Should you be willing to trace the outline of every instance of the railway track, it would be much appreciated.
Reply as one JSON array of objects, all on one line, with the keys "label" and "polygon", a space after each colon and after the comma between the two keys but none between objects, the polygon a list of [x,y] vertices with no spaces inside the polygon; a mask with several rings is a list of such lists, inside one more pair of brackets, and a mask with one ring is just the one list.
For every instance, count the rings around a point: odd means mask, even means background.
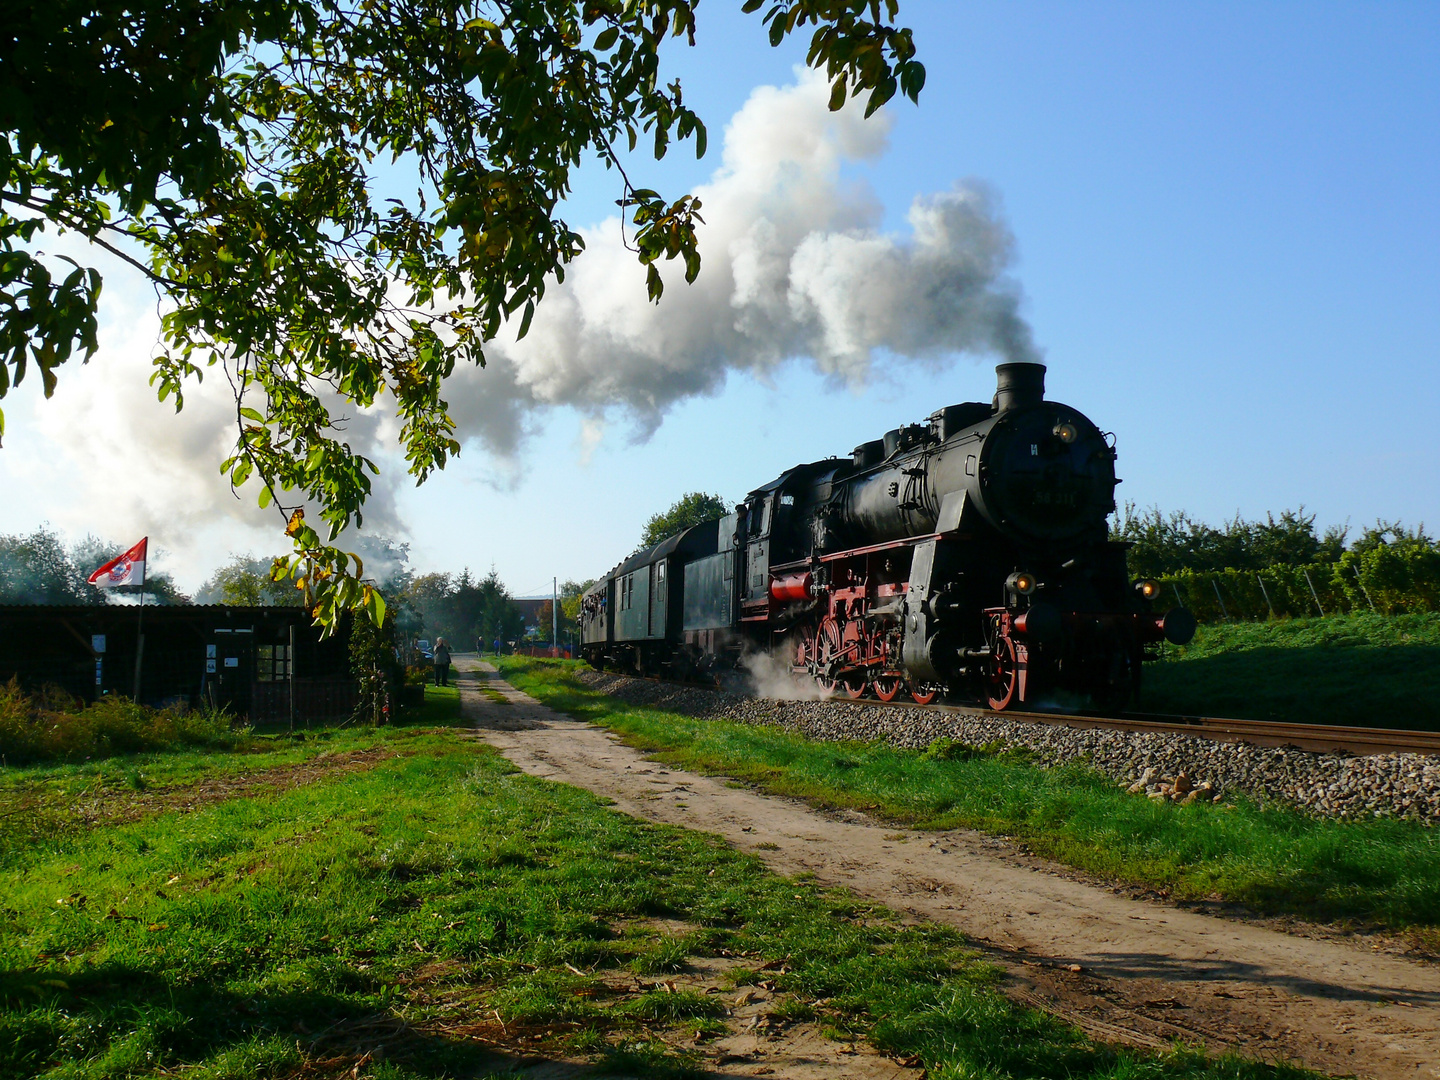
[{"label": "railway track", "polygon": [[1432,732],[1208,717],[1133,713],[1115,717],[1015,711],[999,712],[987,709],[945,704],[910,708],[938,708],[1005,719],[1033,721],[1079,728],[1099,728],[1129,731],[1187,734],[1225,742],[1248,742],[1257,745],[1279,747],[1289,746],[1308,751],[1341,752],[1357,755],[1403,752],[1440,755],[1440,732]]},{"label": "railway track", "polygon": [[[955,713],[1084,728],[1193,735],[1223,742],[1243,742],[1272,747],[1293,747],[1306,751],[1346,753],[1356,755],[1404,752],[1440,756],[1440,731],[1435,732],[1181,715],[1134,713],[1113,716],[1009,710],[1001,712],[980,706],[939,702],[925,705],[901,701],[887,702],[866,696],[852,702],[878,708],[951,711]],[[701,684],[645,675],[646,680],[690,688],[704,688]],[[853,700],[841,695],[833,699],[844,703]]]}]

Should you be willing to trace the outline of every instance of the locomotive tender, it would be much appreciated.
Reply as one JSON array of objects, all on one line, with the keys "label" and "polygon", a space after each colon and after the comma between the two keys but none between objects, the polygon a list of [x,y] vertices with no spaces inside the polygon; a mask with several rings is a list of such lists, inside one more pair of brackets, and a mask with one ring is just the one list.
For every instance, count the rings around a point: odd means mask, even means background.
[{"label": "locomotive tender", "polygon": [[1115,508],[1115,443],[1077,409],[1044,399],[1044,364],[1010,362],[997,367],[998,386],[993,402],[956,404],[855,448],[852,457],[800,464],[748,495],[732,515],[682,532],[621,562],[582,597],[581,652],[594,667],[711,678],[758,650],[779,654],[793,670],[854,699],[870,692],[887,702],[904,693],[923,705],[942,695],[983,699],[994,709],[1035,706],[1061,694],[1086,696],[1102,707],[1122,708],[1138,689],[1142,661],[1162,638],[1183,644],[1195,633],[1195,619],[1186,609],[1152,612],[1159,590],[1153,581],[1130,582],[1125,565],[1126,544],[1109,540],[1106,519]]}]

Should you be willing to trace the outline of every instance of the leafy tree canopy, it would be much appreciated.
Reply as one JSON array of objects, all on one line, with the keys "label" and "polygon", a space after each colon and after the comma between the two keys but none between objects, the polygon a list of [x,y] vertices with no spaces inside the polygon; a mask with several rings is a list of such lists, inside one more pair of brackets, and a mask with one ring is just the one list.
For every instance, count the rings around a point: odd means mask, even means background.
[{"label": "leafy tree canopy", "polygon": [[721,496],[699,492],[691,492],[683,496],[664,512],[655,514],[647,522],[640,541],[640,548],[647,548],[698,524],[724,517],[730,512],[728,502]]},{"label": "leafy tree canopy", "polygon": [[519,636],[523,628],[523,617],[511,601],[509,592],[493,569],[485,578],[475,581],[467,567],[458,575],[431,573],[414,578],[399,595],[399,602],[419,614],[419,623],[411,631],[413,637],[427,635],[433,639],[442,637],[459,650],[469,649],[479,638],[489,643],[497,636],[509,641]]},{"label": "leafy tree canopy", "polygon": [[[219,366],[235,390],[237,443],[222,469],[236,486],[257,475],[260,503],[282,513],[296,553],[278,570],[300,583],[317,619],[331,624],[341,608],[365,605],[379,623],[384,605],[356,557],[331,545],[342,529],[360,520],[376,466],[345,443],[342,415],[392,394],[409,469],[421,482],[459,449],[440,387],[457,365],[484,364],[484,345],[513,317],[523,334],[552,274],[557,281],[584,245],[557,210],[575,168],[591,154],[615,169],[652,299],[663,291],[656,260],[679,258],[691,282],[701,267],[695,232],[701,206],[689,195],[670,201],[629,181],[620,156],[643,138],[656,156],[687,137],[703,155],[707,130],[674,83],[659,80],[660,51],[680,37],[694,43],[698,0],[12,0],[0,25],[0,396],[34,369],[48,397],[64,361],[97,350],[98,272],[40,250],[44,232],[77,232],[145,272],[164,299],[161,343],[150,382],[180,409],[188,382]],[[898,92],[916,99],[925,79],[908,29],[896,28],[897,0],[744,0],[743,10],[762,14],[772,46],[798,31],[811,33],[807,61],[830,77],[832,109],[862,94],[871,112]],[[381,199],[374,182],[377,165],[409,179],[404,197]],[[304,499],[319,507],[316,526],[303,519]]]},{"label": "leafy tree canopy", "polygon": [[1345,550],[1345,527],[1332,527],[1319,536],[1314,528],[1315,515],[1303,510],[1267,514],[1265,521],[1247,521],[1238,515],[1219,529],[1195,520],[1182,511],[1165,515],[1156,507],[1140,513],[1133,504],[1127,504],[1119,522],[1111,528],[1112,539],[1129,541],[1133,545],[1128,554],[1129,570],[1138,576],[1157,577],[1184,571],[1216,572],[1229,569],[1255,571],[1278,565],[1298,566],[1316,562],[1336,562]]},{"label": "leafy tree canopy", "polygon": [[233,555],[230,562],[216,570],[214,574],[203,583],[195,598],[198,603],[246,606],[297,606],[304,597],[287,581],[278,581],[272,578],[270,573],[274,560],[269,558],[256,558],[248,554]]},{"label": "leafy tree canopy", "polygon": [[582,581],[567,580],[560,587],[562,633],[574,637],[579,635],[579,615],[583,594],[595,584],[596,579],[586,579]]}]

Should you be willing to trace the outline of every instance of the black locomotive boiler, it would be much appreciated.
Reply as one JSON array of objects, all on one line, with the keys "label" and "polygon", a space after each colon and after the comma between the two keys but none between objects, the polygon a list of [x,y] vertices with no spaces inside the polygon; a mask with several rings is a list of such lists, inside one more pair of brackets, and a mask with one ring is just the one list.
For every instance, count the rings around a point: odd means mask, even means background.
[{"label": "black locomotive boiler", "polygon": [[758,650],[781,655],[795,671],[854,699],[871,692],[886,702],[904,694],[923,704],[941,695],[982,699],[995,709],[1041,706],[1064,695],[1084,696],[1103,708],[1121,708],[1134,697],[1149,648],[1163,639],[1183,644],[1194,634],[1195,619],[1181,607],[1160,615],[1155,582],[1130,582],[1125,565],[1126,544],[1109,540],[1106,517],[1115,509],[1115,442],[1074,407],[1044,400],[1044,365],[1008,362],[997,367],[998,387],[992,402],[953,405],[856,448],[851,457],[798,465],[748,495],[732,515],[687,530],[626,559],[585,594],[581,610],[582,653],[593,666],[690,677],[715,675]]}]

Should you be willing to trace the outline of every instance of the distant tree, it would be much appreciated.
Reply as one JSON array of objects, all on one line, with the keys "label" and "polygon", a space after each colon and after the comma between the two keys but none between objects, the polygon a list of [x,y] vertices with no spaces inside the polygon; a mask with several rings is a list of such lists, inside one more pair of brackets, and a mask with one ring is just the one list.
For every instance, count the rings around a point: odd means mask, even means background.
[{"label": "distant tree", "polygon": [[553,645],[554,627],[554,608],[553,601],[547,600],[542,603],[537,610],[536,617],[536,622],[530,633],[538,641]]},{"label": "distant tree", "polygon": [[1423,523],[1413,529],[1407,528],[1397,521],[1391,522],[1380,520],[1373,526],[1364,528],[1361,535],[1351,546],[1351,550],[1362,556],[1381,547],[1419,551],[1437,549],[1437,541],[1428,536]]},{"label": "distant tree", "polygon": [[28,536],[14,535],[0,536],[0,603],[61,604],[105,603],[103,593],[86,584],[86,574],[81,574],[71,559],[58,535],[43,525]]},{"label": "distant tree", "polygon": [[1229,569],[1255,572],[1276,565],[1298,566],[1318,562],[1337,562],[1345,550],[1346,528],[1337,525],[1317,536],[1314,514],[1306,514],[1303,508],[1267,514],[1264,521],[1248,521],[1238,515],[1219,529],[1195,520],[1182,510],[1165,515],[1156,506],[1139,513],[1133,503],[1127,503],[1118,522],[1111,527],[1111,538],[1132,543],[1127,562],[1133,575],[1156,577],[1186,571],[1217,572]]},{"label": "distant tree", "polygon": [[730,512],[728,502],[721,496],[699,492],[691,492],[683,496],[666,511],[652,516],[647,523],[641,537],[640,548],[647,548],[698,524],[724,517]]},{"label": "distant tree", "polygon": [[491,641],[497,636],[509,641],[519,636],[523,628],[523,620],[518,609],[511,602],[509,592],[493,570],[483,579],[475,581],[467,567],[457,576],[446,573],[432,573],[416,577],[397,597],[420,615],[423,630],[431,639],[443,637],[459,648],[467,648],[478,640]]},{"label": "distant tree", "polygon": [[[110,602],[110,594],[139,596],[140,586],[125,586],[104,591],[88,584],[88,576],[101,565],[124,552],[126,546],[92,536],[67,549],[57,534],[44,525],[28,536],[0,536],[0,603],[81,604],[104,604]],[[149,570],[144,587],[147,602],[164,604],[189,602],[189,598],[179,591],[169,573]]]},{"label": "distant tree", "polygon": [[560,586],[561,614],[561,631],[562,639],[578,640],[579,632],[579,616],[582,597],[595,583],[595,579],[587,579],[582,582],[568,580]]},{"label": "distant tree", "polygon": [[215,571],[202,585],[196,596],[196,602],[206,604],[221,604],[239,606],[303,606],[304,595],[291,581],[276,581],[271,578],[272,558],[257,558],[247,553],[232,555],[230,562]]}]

